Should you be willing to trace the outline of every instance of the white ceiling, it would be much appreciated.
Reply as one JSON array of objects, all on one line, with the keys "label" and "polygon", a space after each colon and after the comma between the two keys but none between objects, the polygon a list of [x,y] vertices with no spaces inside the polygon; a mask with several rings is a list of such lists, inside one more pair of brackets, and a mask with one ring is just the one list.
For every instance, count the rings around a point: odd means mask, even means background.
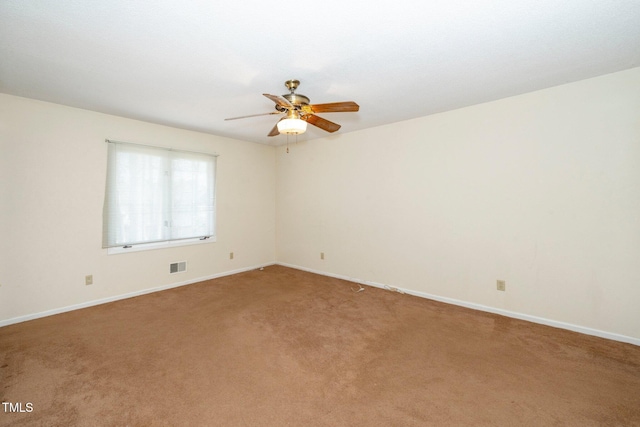
[{"label": "white ceiling", "polygon": [[[287,141],[285,136],[266,137],[279,116],[266,116],[226,122],[225,118],[273,111],[274,103],[261,94],[285,94],[284,81],[293,77],[302,81],[298,91],[317,103],[353,100],[361,106],[358,113],[327,113],[320,116],[341,124],[343,133],[432,114],[640,66],[640,0],[449,0],[363,1],[327,0],[319,2],[176,0],[1,0],[0,5],[0,92],[265,144],[279,145]],[[297,140],[307,140],[327,136],[325,132],[312,127]]]}]

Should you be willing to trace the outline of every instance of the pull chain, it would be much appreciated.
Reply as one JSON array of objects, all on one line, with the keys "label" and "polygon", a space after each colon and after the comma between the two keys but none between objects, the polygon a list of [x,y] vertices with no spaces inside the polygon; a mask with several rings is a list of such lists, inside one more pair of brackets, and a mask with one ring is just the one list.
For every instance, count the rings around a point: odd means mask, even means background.
[{"label": "pull chain", "polygon": [[[286,135],[287,140],[286,144],[286,152],[288,155],[289,151],[289,141],[290,135],[288,132]],[[298,134],[295,134],[295,142],[293,143],[297,144],[298,142]]]}]

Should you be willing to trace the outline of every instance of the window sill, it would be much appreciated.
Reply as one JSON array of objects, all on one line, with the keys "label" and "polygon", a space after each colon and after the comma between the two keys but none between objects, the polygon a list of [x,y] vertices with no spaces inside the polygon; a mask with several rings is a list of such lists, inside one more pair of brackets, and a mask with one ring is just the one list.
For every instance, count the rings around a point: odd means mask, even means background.
[{"label": "window sill", "polygon": [[216,240],[215,236],[203,240],[199,238],[181,240],[160,242],[134,245],[127,247],[117,247],[107,248],[107,254],[112,255],[143,251],[160,249],[192,245],[206,244],[215,242]]}]

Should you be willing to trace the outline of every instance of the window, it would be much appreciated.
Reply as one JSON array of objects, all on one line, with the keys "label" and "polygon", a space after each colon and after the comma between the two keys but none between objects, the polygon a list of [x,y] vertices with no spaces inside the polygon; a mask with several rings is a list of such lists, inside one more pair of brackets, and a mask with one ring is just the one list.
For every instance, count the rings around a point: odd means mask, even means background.
[{"label": "window", "polygon": [[197,153],[112,141],[108,141],[108,153],[107,181],[103,214],[103,248],[133,248],[136,244],[157,247],[159,243],[169,244],[178,241],[215,239],[215,181],[216,155]]}]

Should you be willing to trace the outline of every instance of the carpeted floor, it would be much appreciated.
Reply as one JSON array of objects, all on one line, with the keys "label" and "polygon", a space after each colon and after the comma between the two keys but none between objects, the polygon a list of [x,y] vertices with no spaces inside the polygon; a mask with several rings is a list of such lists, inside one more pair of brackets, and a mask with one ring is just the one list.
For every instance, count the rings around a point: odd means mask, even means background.
[{"label": "carpeted floor", "polygon": [[355,294],[356,284],[277,266],[0,328],[0,397],[3,402],[32,404],[32,412],[6,412],[0,408],[0,426],[183,426],[518,426],[640,426],[640,347],[597,338],[373,288]]}]

